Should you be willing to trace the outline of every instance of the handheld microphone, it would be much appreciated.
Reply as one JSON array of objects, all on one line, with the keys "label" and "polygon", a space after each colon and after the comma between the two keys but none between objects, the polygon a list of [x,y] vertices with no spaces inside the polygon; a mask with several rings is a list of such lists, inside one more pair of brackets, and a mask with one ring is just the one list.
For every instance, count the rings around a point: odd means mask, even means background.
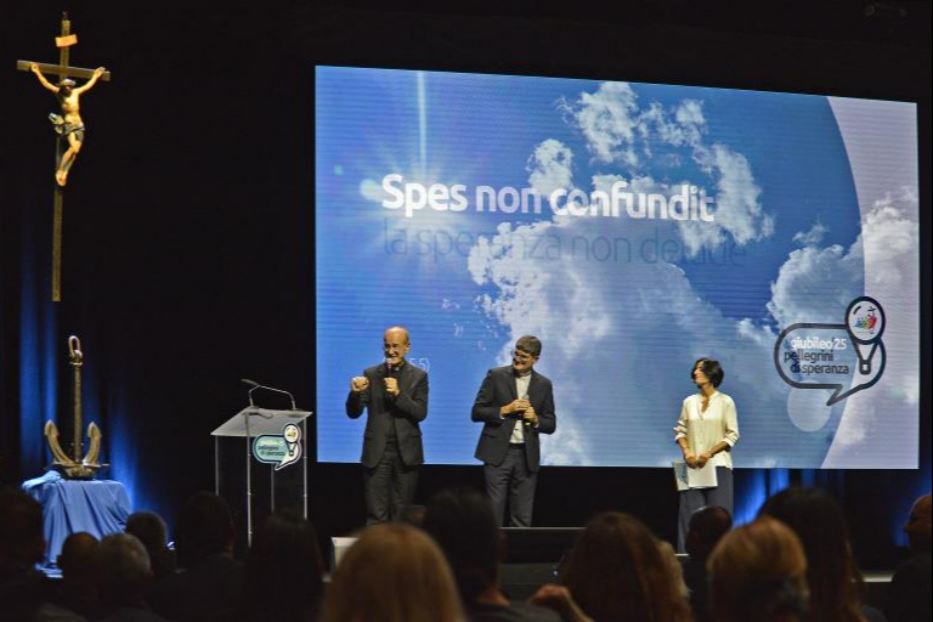
[{"label": "handheld microphone", "polygon": [[[387,379],[391,378],[397,381],[398,377],[399,366],[392,363],[387,356],[385,359],[385,365],[383,371],[383,383],[385,384]],[[386,388],[384,395],[387,404],[393,404],[395,399],[396,395],[389,393]]]},{"label": "handheld microphone", "polygon": [[[523,417],[522,418],[522,422],[525,427],[531,427],[532,423],[528,420]],[[521,396],[522,401],[523,400],[529,400],[529,395],[525,394]]]}]

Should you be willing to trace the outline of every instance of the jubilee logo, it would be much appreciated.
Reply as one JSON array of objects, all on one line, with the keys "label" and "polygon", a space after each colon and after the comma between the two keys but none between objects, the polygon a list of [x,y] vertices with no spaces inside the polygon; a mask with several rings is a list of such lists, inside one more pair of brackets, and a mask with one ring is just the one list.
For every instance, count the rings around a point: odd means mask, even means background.
[{"label": "jubilee logo", "polygon": [[825,405],[830,406],[857,392],[870,388],[879,381],[885,368],[886,354],[882,338],[885,327],[885,314],[879,302],[867,295],[852,300],[845,311],[843,323],[796,323],[786,327],[779,335],[774,346],[774,363],[780,377],[792,388],[810,390],[833,390]]}]

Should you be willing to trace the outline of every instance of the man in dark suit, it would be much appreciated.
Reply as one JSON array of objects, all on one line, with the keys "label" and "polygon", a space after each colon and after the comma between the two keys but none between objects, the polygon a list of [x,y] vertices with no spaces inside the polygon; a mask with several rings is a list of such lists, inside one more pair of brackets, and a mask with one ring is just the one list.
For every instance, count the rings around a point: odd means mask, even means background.
[{"label": "man in dark suit", "polygon": [[421,430],[418,424],[427,417],[428,387],[427,373],[406,361],[404,357],[410,349],[409,331],[401,327],[391,327],[384,334],[385,362],[365,369],[363,375],[351,379],[351,389],[346,402],[347,415],[354,419],[360,416],[365,408],[368,412],[361,459],[364,469],[364,484],[368,524],[397,519],[403,508],[412,502],[417,481],[417,467],[424,462]]},{"label": "man in dark suit", "polygon": [[541,341],[533,336],[523,336],[516,342],[512,365],[489,370],[479,390],[472,409],[472,421],[485,423],[474,456],[483,462],[487,493],[494,507],[498,524],[503,524],[507,497],[509,502],[510,526],[529,527],[532,521],[534,495],[540,463],[539,434],[552,434],[557,426],[551,380],[533,370],[541,352]]}]

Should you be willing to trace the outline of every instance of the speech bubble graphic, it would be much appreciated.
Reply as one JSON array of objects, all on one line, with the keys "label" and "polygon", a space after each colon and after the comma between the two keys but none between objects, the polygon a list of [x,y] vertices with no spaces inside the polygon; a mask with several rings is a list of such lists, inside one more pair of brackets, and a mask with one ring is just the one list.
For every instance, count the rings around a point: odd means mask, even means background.
[{"label": "speech bubble graphic", "polygon": [[798,323],[788,326],[779,335],[774,346],[774,364],[781,378],[790,386],[801,389],[829,389],[834,391],[825,404],[829,407],[857,392],[870,388],[880,380],[886,364],[886,351],[881,338],[885,325],[885,317],[881,305],[871,297],[863,296],[852,301],[846,309],[846,323]]},{"label": "speech bubble graphic", "polygon": [[302,455],[301,438],[301,429],[292,422],[284,426],[282,435],[261,435],[254,438],[252,449],[254,458],[261,463],[274,464],[274,470],[279,470],[297,462]]}]

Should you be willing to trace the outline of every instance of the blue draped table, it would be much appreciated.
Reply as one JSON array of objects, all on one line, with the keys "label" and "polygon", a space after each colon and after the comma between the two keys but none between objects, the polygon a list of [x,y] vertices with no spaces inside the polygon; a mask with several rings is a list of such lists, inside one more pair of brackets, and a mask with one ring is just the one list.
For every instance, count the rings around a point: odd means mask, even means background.
[{"label": "blue draped table", "polygon": [[67,480],[55,471],[49,471],[46,475],[24,482],[21,488],[43,506],[44,533],[47,542],[46,555],[41,566],[44,571],[57,571],[56,561],[65,539],[71,534],[77,532],[87,532],[99,538],[115,532],[122,532],[131,511],[129,498],[126,489],[120,482],[111,480]]}]

